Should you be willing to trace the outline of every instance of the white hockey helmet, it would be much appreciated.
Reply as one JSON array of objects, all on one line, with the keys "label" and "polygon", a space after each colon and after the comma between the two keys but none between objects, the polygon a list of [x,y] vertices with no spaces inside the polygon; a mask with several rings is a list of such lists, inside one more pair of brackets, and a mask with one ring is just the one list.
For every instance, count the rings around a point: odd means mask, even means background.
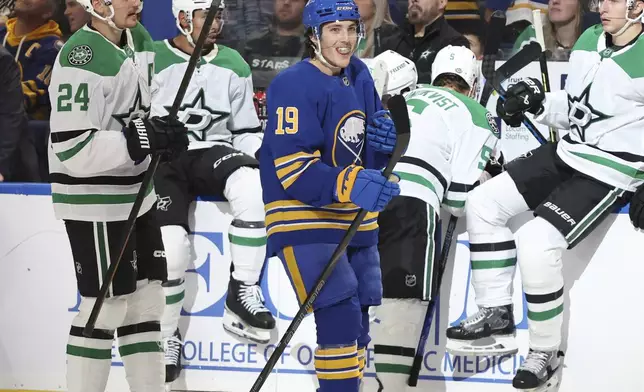
[{"label": "white hockey helmet", "polygon": [[393,95],[400,94],[415,89],[417,84],[418,78],[416,67],[412,61],[397,53],[391,50],[387,50],[367,62],[371,74],[377,91],[381,98],[386,95]]},{"label": "white hockey helmet", "polygon": [[466,82],[470,89],[470,96],[476,91],[476,84],[478,80],[479,69],[477,60],[475,54],[469,49],[465,47],[449,45],[438,52],[432,65],[431,79],[432,85],[439,76],[446,74],[452,74],[460,77]]},{"label": "white hockey helmet", "polygon": [[[190,44],[194,46],[194,42],[192,38],[193,28],[192,18],[195,11],[200,10],[208,10],[211,6],[214,0],[172,0],[172,10],[176,25],[180,32],[185,35]],[[186,21],[188,24],[188,31],[181,27],[180,18],[181,11],[184,13]],[[225,5],[224,0],[220,0],[218,9],[223,12],[225,9]],[[220,32],[223,27],[224,20],[222,18],[220,25]]]},{"label": "white hockey helmet", "polygon": [[[112,5],[112,0],[103,0],[103,2],[109,9],[111,13],[107,16],[102,16],[96,13],[92,4],[92,0],[76,0],[87,12],[99,19],[104,21],[113,28],[119,30],[123,30],[116,26],[113,21],[114,13],[114,9]],[[141,0],[138,11],[140,13],[143,7],[143,0]]]}]

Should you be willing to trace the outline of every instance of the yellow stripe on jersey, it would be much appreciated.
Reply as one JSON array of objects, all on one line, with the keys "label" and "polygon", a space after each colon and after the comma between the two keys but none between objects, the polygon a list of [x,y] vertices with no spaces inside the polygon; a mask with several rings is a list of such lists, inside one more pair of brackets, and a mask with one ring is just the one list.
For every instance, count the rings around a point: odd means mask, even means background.
[{"label": "yellow stripe on jersey", "polygon": [[284,189],[288,189],[309,166],[319,160],[321,154],[318,150],[313,153],[298,152],[274,160],[277,175]]},{"label": "yellow stripe on jersey", "polygon": [[364,369],[366,365],[366,347],[362,347],[358,349],[358,355],[357,353],[358,358],[359,368],[359,378],[362,379],[364,375]]},{"label": "yellow stripe on jersey", "polygon": [[289,188],[297,179],[308,167],[314,163],[319,161],[318,157],[313,159],[306,161],[306,165],[297,171],[291,174],[288,178],[282,179],[281,180],[282,185],[285,190]]},{"label": "yellow stripe on jersey", "polygon": [[342,359],[336,359],[330,360],[326,358],[320,359],[316,356],[315,364],[316,370],[336,370],[341,369],[352,368],[355,366],[359,366],[359,364],[356,357],[354,356]]},{"label": "yellow stripe on jersey", "polygon": [[[281,209],[294,208],[307,207],[312,209],[316,209],[316,207],[313,207],[305,203],[295,200],[278,200],[265,205],[265,210],[268,214],[272,209]],[[332,210],[338,210],[344,212],[356,212],[360,209],[358,206],[352,203],[333,203],[319,208],[317,209]]]},{"label": "yellow stripe on jersey", "polygon": [[300,168],[306,161],[304,160],[299,160],[277,171],[276,173],[279,179],[281,179],[296,170]]},{"label": "yellow stripe on jersey", "polygon": [[[297,221],[302,220],[319,221],[340,220],[350,223],[355,219],[356,213],[336,213],[331,211],[319,210],[295,210],[297,211],[275,212],[269,213],[266,215],[265,222],[266,226],[268,226],[280,222]],[[378,213],[370,212],[366,216],[364,222],[378,217]],[[341,224],[344,222],[336,222]]]},{"label": "yellow stripe on jersey", "polygon": [[[283,249],[283,253],[287,267],[288,272],[293,282],[298,299],[300,305],[303,304],[307,297],[307,292],[301,275],[299,269],[295,256],[294,251],[292,246],[288,246]],[[309,313],[312,309],[308,309]]]},{"label": "yellow stripe on jersey", "polygon": [[274,160],[275,169],[279,170],[280,167],[290,163],[297,160],[315,158],[319,158],[321,155],[320,151],[316,151],[313,153],[299,152],[281,157]]},{"label": "yellow stripe on jersey", "polygon": [[[278,212],[266,216],[267,226],[267,235],[269,236],[278,233],[306,230],[327,229],[332,229],[347,230],[355,217],[355,214],[349,214],[343,217],[341,222],[327,220],[317,215],[321,212],[309,211],[295,211],[291,212]],[[377,213],[368,213],[366,218],[357,230],[359,231],[370,231],[378,229]],[[292,214],[286,215],[286,219],[283,214]]]},{"label": "yellow stripe on jersey", "polygon": [[[286,224],[276,225],[267,230],[268,236],[279,233],[308,230],[323,229],[329,229],[346,230],[350,227],[350,222],[346,224],[325,222],[310,222],[312,223]],[[379,227],[376,220],[367,224],[362,224],[357,231],[370,231],[375,230]]]},{"label": "yellow stripe on jersey", "polygon": [[359,364],[357,354],[357,348],[355,344],[351,346],[336,348],[317,348],[315,354],[315,358],[314,362],[318,379],[325,380],[335,380],[359,378]]},{"label": "yellow stripe on jersey", "polygon": [[341,347],[325,348],[317,348],[315,354],[316,357],[331,357],[344,356],[349,355],[355,353],[357,354],[357,345],[350,346]]}]

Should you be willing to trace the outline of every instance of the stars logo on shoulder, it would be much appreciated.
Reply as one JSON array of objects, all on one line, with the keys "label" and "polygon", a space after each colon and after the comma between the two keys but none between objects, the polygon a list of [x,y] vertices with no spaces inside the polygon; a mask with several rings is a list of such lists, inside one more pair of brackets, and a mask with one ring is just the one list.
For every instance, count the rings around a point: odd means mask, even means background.
[{"label": "stars logo on shoulder", "polygon": [[573,97],[568,94],[569,108],[569,117],[571,128],[577,132],[583,142],[585,141],[586,131],[589,126],[596,122],[604,120],[613,117],[596,110],[589,102],[589,98],[592,82],[583,90],[579,97]]},{"label": "stars logo on shoulder", "polygon": [[[229,113],[213,109],[206,104],[206,96],[204,90],[201,88],[197,94],[191,102],[182,104],[179,110],[178,119],[185,124],[191,135],[198,141],[205,141],[208,133],[214,125],[227,119],[231,115]],[[169,113],[172,106],[165,106],[165,108]]]},{"label": "stars logo on shoulder", "polygon": [[92,60],[93,56],[93,52],[91,48],[87,45],[78,45],[71,49],[70,53],[68,54],[67,59],[70,64],[74,66],[82,66],[88,64]]},{"label": "stars logo on shoulder", "polygon": [[141,105],[142,98],[141,97],[141,92],[140,88],[137,88],[137,91],[133,105],[129,108],[127,112],[117,114],[113,114],[112,117],[123,127],[127,127],[132,119],[139,117],[144,117],[147,112],[148,114],[150,107],[146,107]]}]

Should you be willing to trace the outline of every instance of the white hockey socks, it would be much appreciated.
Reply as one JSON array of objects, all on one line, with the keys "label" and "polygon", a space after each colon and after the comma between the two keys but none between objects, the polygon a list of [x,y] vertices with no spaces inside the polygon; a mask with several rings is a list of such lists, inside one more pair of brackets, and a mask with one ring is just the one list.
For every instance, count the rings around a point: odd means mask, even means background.
[{"label": "white hockey socks", "polygon": [[527,211],[528,207],[508,173],[502,173],[493,179],[484,183],[469,193],[467,201],[466,213],[467,229],[469,237],[472,274],[472,284],[475,292],[476,302],[479,307],[490,307],[508,305],[512,303],[513,287],[513,281],[517,260],[517,253],[513,234],[507,226],[508,219],[522,212]]},{"label": "white hockey socks", "polygon": [[160,321],[165,305],[165,298],[163,290],[159,281],[139,281],[137,285],[137,290],[128,296],[127,305],[127,311],[123,326],[117,329],[119,346],[119,352],[123,361],[127,379],[131,392],[155,392],[164,391],[165,385],[165,368],[163,347],[160,326]]},{"label": "white hockey socks", "polygon": [[127,307],[125,297],[114,297],[106,299],[96,322],[94,331],[91,338],[86,338],[81,334],[88,319],[96,299],[83,297],[79,308],[79,312],[73,319],[67,347],[67,392],[104,392],[106,388],[112,360],[112,347],[114,339],[114,331],[123,322]]},{"label": "white hockey socks", "polygon": [[173,335],[178,326],[185,295],[185,272],[190,260],[191,254],[191,244],[189,240],[188,235],[184,227],[177,225],[162,226],[161,231],[166,255],[168,278],[167,282],[163,284],[166,304],[161,322],[162,338],[167,338]]},{"label": "white hockey socks", "polygon": [[527,314],[529,329],[529,340],[530,348],[542,351],[558,350],[562,340],[562,329],[564,312],[564,280],[562,268],[562,255],[568,244],[563,235],[551,224],[542,218],[538,217],[522,226],[516,233],[516,238],[522,281],[528,308]]},{"label": "white hockey socks", "polygon": [[264,225],[264,221],[244,221],[236,219],[231,222],[229,229],[229,237],[232,261],[234,266],[233,278],[250,285],[258,283],[259,279],[266,255],[266,230]]},{"label": "white hockey socks", "polygon": [[227,178],[224,194],[229,203],[234,218],[229,228],[229,237],[232,261],[234,266],[233,278],[250,285],[257,283],[259,279],[266,255],[266,240],[265,215],[259,174],[259,170],[246,167],[240,167]]},{"label": "white hockey socks", "polygon": [[384,298],[380,306],[376,308],[376,320],[371,327],[371,335],[374,348],[374,358],[376,375],[383,387],[384,392],[392,392],[405,391],[407,387],[407,382],[418,343],[427,305],[416,299],[388,299]]}]

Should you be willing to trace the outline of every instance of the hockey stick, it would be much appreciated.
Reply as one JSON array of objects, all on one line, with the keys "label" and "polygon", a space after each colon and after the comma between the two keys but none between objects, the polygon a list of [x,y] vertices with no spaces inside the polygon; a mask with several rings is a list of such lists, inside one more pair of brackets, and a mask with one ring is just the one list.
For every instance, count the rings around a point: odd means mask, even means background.
[{"label": "hockey stick", "polygon": [[[481,71],[486,80],[480,99],[481,105],[485,107],[491,95],[492,91],[496,89],[497,81],[506,79],[510,75],[514,74],[531,62],[534,49],[530,49],[520,57],[524,59],[530,59],[530,61],[508,60],[495,72],[495,64],[502,37],[502,32],[506,22],[505,12],[495,10],[489,25]],[[425,350],[426,342],[429,336],[431,325],[433,321],[435,308],[435,297],[439,294],[442,275],[442,271],[446,265],[453,235],[458,217],[451,216],[439,261],[439,274],[436,293],[432,292],[425,316],[413,363],[409,374],[408,385],[413,387],[417,385]]]},{"label": "hockey stick", "polygon": [[[534,61],[538,59],[542,52],[539,44],[535,42],[531,42],[509,59],[495,72],[491,83],[493,88],[498,92],[500,100],[504,101],[506,92],[501,83]],[[524,114],[522,117],[522,121],[524,125],[540,144],[545,144],[547,141],[536,126]]]},{"label": "hockey stick", "polygon": [[[153,157],[149,167],[145,174],[141,185],[126,223],[127,229],[121,249],[115,262],[110,264],[107,273],[95,302],[88,320],[83,330],[84,337],[91,337],[99,314],[113,280],[118,267],[124,255],[128,243],[135,226],[135,223],[148,189],[152,184],[153,178],[159,164],[161,158],[161,154],[155,154]],[[212,3],[208,12],[200,34],[191,56],[185,73],[168,116],[170,118],[177,118],[178,112],[199,59],[200,59],[202,50],[219,7],[220,0]]]},{"label": "hockey stick", "polygon": [[[300,308],[277,346],[265,365],[251,388],[249,392],[259,392],[263,385],[306,315],[329,277],[367,214],[367,210],[361,209],[333,253],[330,260],[321,274],[313,288]],[[382,175],[388,178],[392,173],[394,168],[407,148],[410,138],[410,122],[406,103],[402,95],[395,95],[390,98],[387,104],[397,131],[397,138],[394,150],[388,163]]]},{"label": "hockey stick", "polygon": [[440,256],[438,274],[435,285],[433,286],[426,312],[421,333],[420,338],[408,380],[408,385],[413,387],[417,386],[419,376],[423,361],[426,343],[434,317],[436,302],[439,296],[444,271],[445,271],[454,234],[458,220],[458,217],[451,215],[448,225]]},{"label": "hockey stick", "polygon": [[504,11],[495,11],[492,15],[488,29],[487,37],[484,49],[484,55],[481,67],[481,74],[486,78],[480,98],[480,102],[482,106],[486,107],[493,90],[492,81],[494,77],[498,52],[501,44],[503,28],[506,26],[506,17]]},{"label": "hockey stick", "polygon": [[[551,88],[546,55],[546,49],[543,31],[543,22],[541,10],[537,9],[533,11],[533,24],[536,34],[536,38],[542,50],[539,59],[539,64],[540,66],[542,83],[545,93],[551,92]],[[554,143],[558,141],[558,136],[556,128],[549,126],[550,143]]]}]

